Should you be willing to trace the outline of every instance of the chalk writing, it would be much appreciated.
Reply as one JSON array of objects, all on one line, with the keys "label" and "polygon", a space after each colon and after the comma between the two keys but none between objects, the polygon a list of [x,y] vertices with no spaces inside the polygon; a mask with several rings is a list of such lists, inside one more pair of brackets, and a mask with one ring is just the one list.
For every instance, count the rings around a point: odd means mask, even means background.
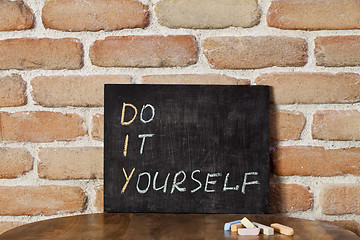
[{"label": "chalk writing", "polygon": [[[144,105],[143,105],[141,112],[140,117],[141,122],[145,123],[149,123],[150,122],[154,119],[155,115],[155,109],[152,105],[148,104]],[[143,117],[144,111],[146,108],[150,108],[152,113],[151,117],[147,120],[144,120]]]},{"label": "chalk writing", "polygon": [[[121,124],[124,125],[130,125],[135,119],[137,115],[137,109],[134,105],[126,103],[123,103],[122,111],[121,120]],[[126,107],[130,107],[134,110],[134,114],[130,121],[125,122],[125,111]]]},{"label": "chalk writing", "polygon": [[[171,193],[172,194],[176,188],[179,192],[185,192],[186,190],[186,188],[184,187],[179,187],[179,185],[181,185],[186,179],[186,173],[184,171],[180,171],[175,174],[172,186]],[[178,183],[177,179],[181,173],[183,175],[183,179],[180,181]]]},{"label": "chalk writing", "polygon": [[140,138],[142,138],[142,141],[140,149],[140,155],[144,153],[143,152],[145,141],[147,137],[151,137],[155,135],[153,134],[141,134],[137,136]]},{"label": "chalk writing", "polygon": [[123,171],[126,181],[121,191],[121,193],[124,193],[132,176],[135,170],[135,168],[133,168],[129,176],[130,177],[128,177],[124,168],[123,167]]},{"label": "chalk writing", "polygon": [[127,134],[125,138],[125,141],[123,154],[126,158],[127,153],[128,143],[128,139],[129,135]]},{"label": "chalk writing", "polygon": [[216,180],[210,181],[208,180],[211,178],[218,177],[222,175],[221,173],[208,173],[206,179],[205,187],[204,191],[207,192],[215,192],[215,190],[213,189],[208,189],[208,185],[211,184],[213,185],[216,184],[217,181]]},{"label": "chalk writing", "polygon": [[[150,186],[150,182],[151,178],[150,173],[146,172],[142,172],[144,173],[140,173],[138,176],[138,178],[136,188],[139,193],[143,194],[147,192]],[[139,185],[141,176],[142,176],[145,175],[148,177],[148,183],[146,188],[142,190],[140,189]]]},{"label": "chalk writing", "polygon": [[153,188],[155,191],[159,191],[159,190],[163,189],[163,192],[166,193],[167,188],[168,180],[170,176],[170,173],[168,173],[163,186],[159,187],[156,187],[156,182],[159,172],[156,172],[154,177],[153,184]]},{"label": "chalk writing", "polygon": [[194,177],[195,172],[196,173],[200,173],[200,170],[194,170],[191,175],[191,179],[200,185],[196,188],[192,190],[191,189],[191,193],[193,193],[199,190],[200,188],[201,190],[202,185],[201,181],[200,181]]},{"label": "chalk writing", "polygon": [[[157,180],[160,172],[156,171],[153,178],[151,177],[151,173],[147,172],[142,172],[138,174],[137,180],[137,184],[136,188],[139,193],[143,194],[151,190],[149,186],[152,186],[152,189],[156,191],[163,190],[163,193],[167,193],[168,180],[172,174],[167,172],[165,180],[162,186],[158,187],[156,185]],[[216,183],[219,181],[214,179],[224,175],[221,173],[206,173],[205,184],[202,184],[202,182],[194,177],[194,173],[200,173],[200,170],[194,170],[191,174],[191,180],[200,186],[190,190],[191,193],[194,193],[201,189],[203,185],[204,187],[203,191],[209,193],[215,192],[215,189],[209,189],[210,186],[218,184]],[[188,191],[186,187],[182,186],[185,182],[187,178],[187,174],[182,169],[173,175],[173,181],[171,187],[170,194],[173,194],[176,190],[179,192],[183,192]],[[247,178],[251,175],[256,176],[259,174],[256,172],[245,172],[242,183],[241,192],[242,194],[246,194],[245,193],[246,186],[260,184],[257,180],[255,181],[247,182]],[[224,192],[229,191],[239,191],[239,185],[236,185],[236,187],[227,187],[228,181],[226,179],[225,181],[222,189]],[[135,167],[129,176],[127,176],[126,171],[123,169],[124,176],[126,181],[122,192],[124,192],[135,170]],[[140,189],[140,182],[146,182],[146,189]],[[146,180],[141,180],[141,178],[146,175]],[[230,173],[227,173],[225,179],[229,177]]]},{"label": "chalk writing", "polygon": [[247,182],[247,177],[250,175],[258,175],[258,172],[248,172],[250,173],[245,173],[245,175],[241,190],[242,193],[245,194],[245,189],[246,185],[248,185],[261,184],[257,181],[255,181]]}]

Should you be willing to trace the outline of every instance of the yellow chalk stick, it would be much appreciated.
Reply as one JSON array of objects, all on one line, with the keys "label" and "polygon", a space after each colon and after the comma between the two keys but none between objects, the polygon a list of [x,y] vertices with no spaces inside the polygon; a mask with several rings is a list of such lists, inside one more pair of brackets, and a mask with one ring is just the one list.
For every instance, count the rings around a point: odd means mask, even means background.
[{"label": "yellow chalk stick", "polygon": [[235,223],[237,224],[232,224],[231,227],[231,232],[237,232],[238,229],[243,227],[244,226],[240,223]]},{"label": "yellow chalk stick", "polygon": [[274,235],[274,228],[258,223],[254,222],[253,223],[256,227],[260,228],[260,232],[264,234],[265,235]]},{"label": "yellow chalk stick", "polygon": [[290,227],[280,224],[276,223],[274,223],[270,225],[275,231],[285,235],[292,236],[294,234],[294,230]]},{"label": "yellow chalk stick", "polygon": [[256,228],[256,226],[250,221],[245,217],[241,220],[241,223],[247,228]]},{"label": "yellow chalk stick", "polygon": [[239,228],[238,230],[238,234],[241,235],[259,235],[260,231],[260,229],[258,228]]}]

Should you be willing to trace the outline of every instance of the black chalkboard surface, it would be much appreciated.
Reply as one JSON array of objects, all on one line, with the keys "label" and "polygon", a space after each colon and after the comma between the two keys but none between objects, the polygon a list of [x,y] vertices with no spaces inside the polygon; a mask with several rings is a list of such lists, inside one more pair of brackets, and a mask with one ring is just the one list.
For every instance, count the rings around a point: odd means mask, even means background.
[{"label": "black chalkboard surface", "polygon": [[105,129],[104,156],[105,160],[104,173],[104,212],[214,213],[268,213],[268,196],[269,172],[268,147],[269,131],[268,120],[269,90],[267,86],[158,85],[120,85],[106,84],[105,89]]}]

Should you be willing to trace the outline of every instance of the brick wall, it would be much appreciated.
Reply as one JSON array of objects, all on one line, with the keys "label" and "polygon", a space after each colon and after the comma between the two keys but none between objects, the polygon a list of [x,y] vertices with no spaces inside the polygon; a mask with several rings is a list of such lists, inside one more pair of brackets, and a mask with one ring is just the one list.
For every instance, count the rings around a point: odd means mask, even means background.
[{"label": "brick wall", "polygon": [[272,85],[271,126],[272,163],[271,190],[271,211],[291,216],[329,221],[358,233],[360,220],[360,74],[360,2],[356,0],[257,0],[102,0],[31,0],[17,1],[1,0],[0,6],[0,231],[29,222],[55,217],[102,211],[103,175],[103,83],[170,83]]}]

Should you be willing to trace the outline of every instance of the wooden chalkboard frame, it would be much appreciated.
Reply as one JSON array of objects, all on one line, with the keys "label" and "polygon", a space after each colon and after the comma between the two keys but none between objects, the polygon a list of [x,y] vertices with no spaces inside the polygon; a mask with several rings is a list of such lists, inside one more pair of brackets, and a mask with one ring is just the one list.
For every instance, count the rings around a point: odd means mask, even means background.
[{"label": "wooden chalkboard frame", "polygon": [[268,213],[269,171],[269,90],[268,86],[170,85],[105,84],[104,155],[104,212],[210,213]]}]

